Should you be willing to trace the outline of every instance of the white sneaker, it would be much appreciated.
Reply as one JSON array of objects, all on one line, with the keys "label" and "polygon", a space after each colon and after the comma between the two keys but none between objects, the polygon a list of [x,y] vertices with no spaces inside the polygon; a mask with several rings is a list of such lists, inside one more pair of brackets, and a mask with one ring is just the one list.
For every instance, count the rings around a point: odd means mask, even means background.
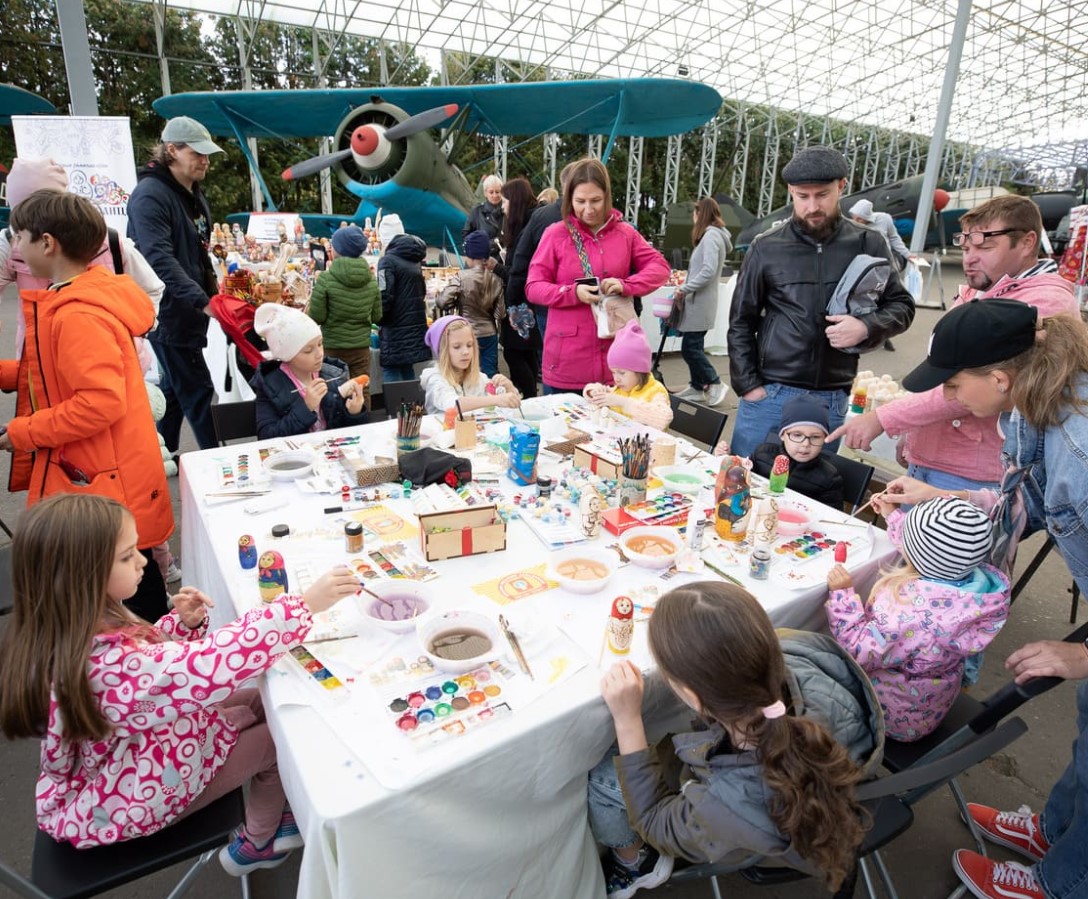
[{"label": "white sneaker", "polygon": [[672,395],[681,400],[703,401],[705,399],[703,390],[698,390],[690,386],[679,392]]},{"label": "white sneaker", "polygon": [[720,381],[711,385],[703,391],[705,404],[711,406],[716,406],[722,403],[728,394],[729,388],[724,382]]},{"label": "white sneaker", "polygon": [[177,566],[176,561],[172,559],[166,573],[165,580],[167,584],[179,582],[181,581],[183,576],[181,569]]}]

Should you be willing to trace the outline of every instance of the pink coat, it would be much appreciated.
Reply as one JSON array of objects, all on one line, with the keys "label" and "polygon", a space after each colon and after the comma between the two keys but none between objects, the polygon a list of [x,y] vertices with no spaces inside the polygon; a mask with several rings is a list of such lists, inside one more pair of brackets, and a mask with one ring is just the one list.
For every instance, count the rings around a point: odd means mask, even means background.
[{"label": "pink coat", "polygon": [[[613,340],[598,338],[593,310],[575,296],[574,281],[586,276],[565,221],[547,227],[529,266],[526,287],[526,297],[532,303],[549,307],[542,366],[543,380],[547,386],[579,392],[591,382],[612,384],[612,375],[607,363],[607,352]],[[665,284],[670,274],[668,262],[614,209],[610,218],[595,236],[573,215],[567,219],[580,233],[594,275],[601,279],[618,278],[624,283],[624,295],[645,296]]]},{"label": "pink coat", "polygon": [[281,655],[300,644],[311,628],[312,616],[300,597],[285,595],[206,635],[206,626],[190,631],[173,611],[156,625],[172,642],[138,643],[121,633],[102,633],[93,640],[87,667],[91,687],[113,730],[104,740],[75,743],[66,740],[55,695],[51,699],[48,731],[41,748],[41,772],[36,790],[38,826],[56,839],[84,848],[152,834],[175,820],[197,798],[226,760],[237,739],[237,731],[217,705],[247,681],[269,669]]},{"label": "pink coat", "polygon": [[[896,740],[914,741],[932,732],[944,718],[961,689],[965,658],[985,649],[1001,629],[1008,615],[1009,579],[991,564],[982,564],[961,581],[953,582],[918,578],[908,582],[894,595],[885,589],[873,595],[866,605],[852,588],[832,591],[825,607],[832,635],[869,675],[884,712],[887,736]],[[888,518],[888,536],[898,548],[904,513],[896,509]]]},{"label": "pink coat", "polygon": [[[999,482],[1004,472],[1001,455],[1002,438],[997,431],[997,416],[976,418],[957,402],[945,400],[941,386],[930,391],[895,400],[879,408],[876,413],[884,432],[893,437],[903,436],[902,452],[910,463],[984,482]],[[1018,300],[1037,307],[1041,318],[1061,314],[1079,314],[1071,283],[1054,273],[1041,273],[1030,277],[1019,279],[1004,277],[984,295],[964,285],[952,305],[957,306],[976,298],[981,300],[998,298]]]}]

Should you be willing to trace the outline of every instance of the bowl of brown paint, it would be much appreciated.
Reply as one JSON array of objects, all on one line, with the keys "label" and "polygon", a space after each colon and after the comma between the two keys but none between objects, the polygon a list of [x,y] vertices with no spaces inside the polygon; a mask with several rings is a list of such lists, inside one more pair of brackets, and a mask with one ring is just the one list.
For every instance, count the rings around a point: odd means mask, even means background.
[{"label": "bowl of brown paint", "polygon": [[288,480],[307,476],[311,473],[315,457],[312,451],[308,449],[301,449],[270,454],[264,463],[265,468],[271,478],[278,480]]},{"label": "bowl of brown paint", "polygon": [[645,526],[632,528],[624,533],[620,540],[621,547],[625,555],[635,564],[646,568],[659,569],[670,567],[674,562],[681,548],[681,538],[674,528]]},{"label": "bowl of brown paint", "polygon": [[369,581],[365,585],[367,592],[360,592],[356,598],[360,611],[366,619],[378,628],[396,633],[406,633],[415,628],[418,619],[432,607],[431,593],[425,585],[406,579],[398,578],[386,581]]},{"label": "bowl of brown paint", "polygon": [[416,624],[417,637],[424,652],[437,669],[457,673],[466,673],[502,653],[498,629],[494,621],[487,615],[469,610],[451,610],[421,617]]},{"label": "bowl of brown paint", "polygon": [[572,593],[587,594],[598,592],[608,583],[617,567],[618,557],[613,553],[600,550],[584,548],[575,548],[555,555],[550,563],[549,576],[558,581],[563,588]]}]

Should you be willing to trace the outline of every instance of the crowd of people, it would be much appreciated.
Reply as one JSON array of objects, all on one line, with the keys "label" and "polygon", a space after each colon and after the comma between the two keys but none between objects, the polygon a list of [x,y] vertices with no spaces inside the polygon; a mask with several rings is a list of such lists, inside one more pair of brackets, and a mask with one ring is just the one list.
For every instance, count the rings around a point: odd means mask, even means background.
[{"label": "crowd of people", "polygon": [[[965,285],[934,329],[925,358],[903,382],[912,395],[843,423],[860,352],[878,348],[911,326],[916,307],[900,276],[909,254],[865,200],[843,214],[847,161],[830,147],[799,150],[782,171],[793,204],[790,216],[753,240],[738,274],[729,319],[729,381],[739,400],[730,447],[764,474],[785,455],[792,488],[841,509],[843,480],[826,455],[838,442],[865,449],[882,432],[898,437],[910,470],[872,501],[901,557],[862,598],[841,564],[827,575],[827,634],[778,632],[750,593],[720,580],[687,584],[662,596],[649,622],[649,643],[659,675],[703,726],[651,748],[642,719],[643,675],[628,662],[606,671],[600,688],[615,725],[616,745],[589,774],[588,821],[603,847],[608,894],[622,899],[666,881],[675,862],[769,860],[819,877],[833,890],[849,879],[866,824],[852,791],[879,766],[884,740],[915,741],[934,732],[1010,614],[1010,580],[1020,539],[1046,530],[1083,592],[1088,589],[1088,384],[1088,335],[1069,285],[1039,253],[1043,222],[1033,202],[1013,195],[984,202],[961,219]],[[209,597],[189,586],[168,597],[159,551],[175,526],[147,384],[155,367],[166,410],[156,429],[174,454],[185,418],[202,448],[214,445],[211,380],[202,356],[209,299],[218,289],[206,249],[211,217],[201,186],[217,146],[199,122],[169,120],[129,202],[129,238],[110,233],[92,203],[67,192],[63,170],[44,161],[18,160],[10,177],[11,227],[0,241],[0,277],[21,287],[15,359],[0,362],[0,389],[18,392],[16,412],[0,434],[0,448],[12,453],[12,488],[30,491],[14,544],[15,613],[0,647],[0,729],[9,737],[43,737],[38,824],[56,838],[86,848],[152,833],[248,781],[245,825],[220,857],[232,875],[280,864],[302,841],[285,798],[259,696],[246,683],[307,637],[313,616],[357,588],[344,567],[209,634]],[[613,207],[609,172],[599,160],[585,157],[565,167],[555,196],[535,196],[528,180],[487,177],[462,233],[465,267],[436,300],[439,314],[429,322],[422,269],[427,244],[413,234],[395,234],[372,273],[358,227],[335,232],[333,265],[318,277],[307,311],[264,303],[254,323],[268,350],[253,378],[259,437],[283,437],[366,422],[371,324],[380,323],[380,365],[385,382],[420,378],[428,413],[517,405],[522,397],[570,391],[662,431],[672,422],[668,389],[653,376],[651,345],[638,320],[635,301],[664,285],[671,270],[662,255]],[[983,835],[1026,856],[1032,867],[957,851],[953,867],[973,894],[984,899],[1080,896],[1088,869],[1080,834],[1088,832],[1088,648],[1050,639],[1018,648],[1004,663],[1018,681],[1045,675],[1079,680],[1074,757],[1039,814],[972,805],[969,812]],[[694,206],[692,268],[674,300],[689,381],[678,397],[717,406],[728,389],[704,350],[704,339],[719,313],[717,283],[732,241],[713,199]],[[875,262],[863,280],[854,276],[859,258]],[[158,365],[140,358],[145,337]],[[131,789],[134,770],[151,789]]]}]

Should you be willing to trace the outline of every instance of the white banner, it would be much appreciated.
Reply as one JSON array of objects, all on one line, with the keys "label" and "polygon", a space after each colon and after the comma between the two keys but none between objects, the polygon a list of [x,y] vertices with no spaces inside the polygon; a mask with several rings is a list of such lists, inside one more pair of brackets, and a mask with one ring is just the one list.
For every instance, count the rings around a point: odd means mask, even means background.
[{"label": "white banner", "polygon": [[90,199],[100,209],[108,225],[124,235],[127,229],[127,206],[129,197],[136,184],[136,173],[129,119],[124,117],[13,116],[12,121],[18,158],[51,158],[64,167],[69,175],[69,191]]}]

